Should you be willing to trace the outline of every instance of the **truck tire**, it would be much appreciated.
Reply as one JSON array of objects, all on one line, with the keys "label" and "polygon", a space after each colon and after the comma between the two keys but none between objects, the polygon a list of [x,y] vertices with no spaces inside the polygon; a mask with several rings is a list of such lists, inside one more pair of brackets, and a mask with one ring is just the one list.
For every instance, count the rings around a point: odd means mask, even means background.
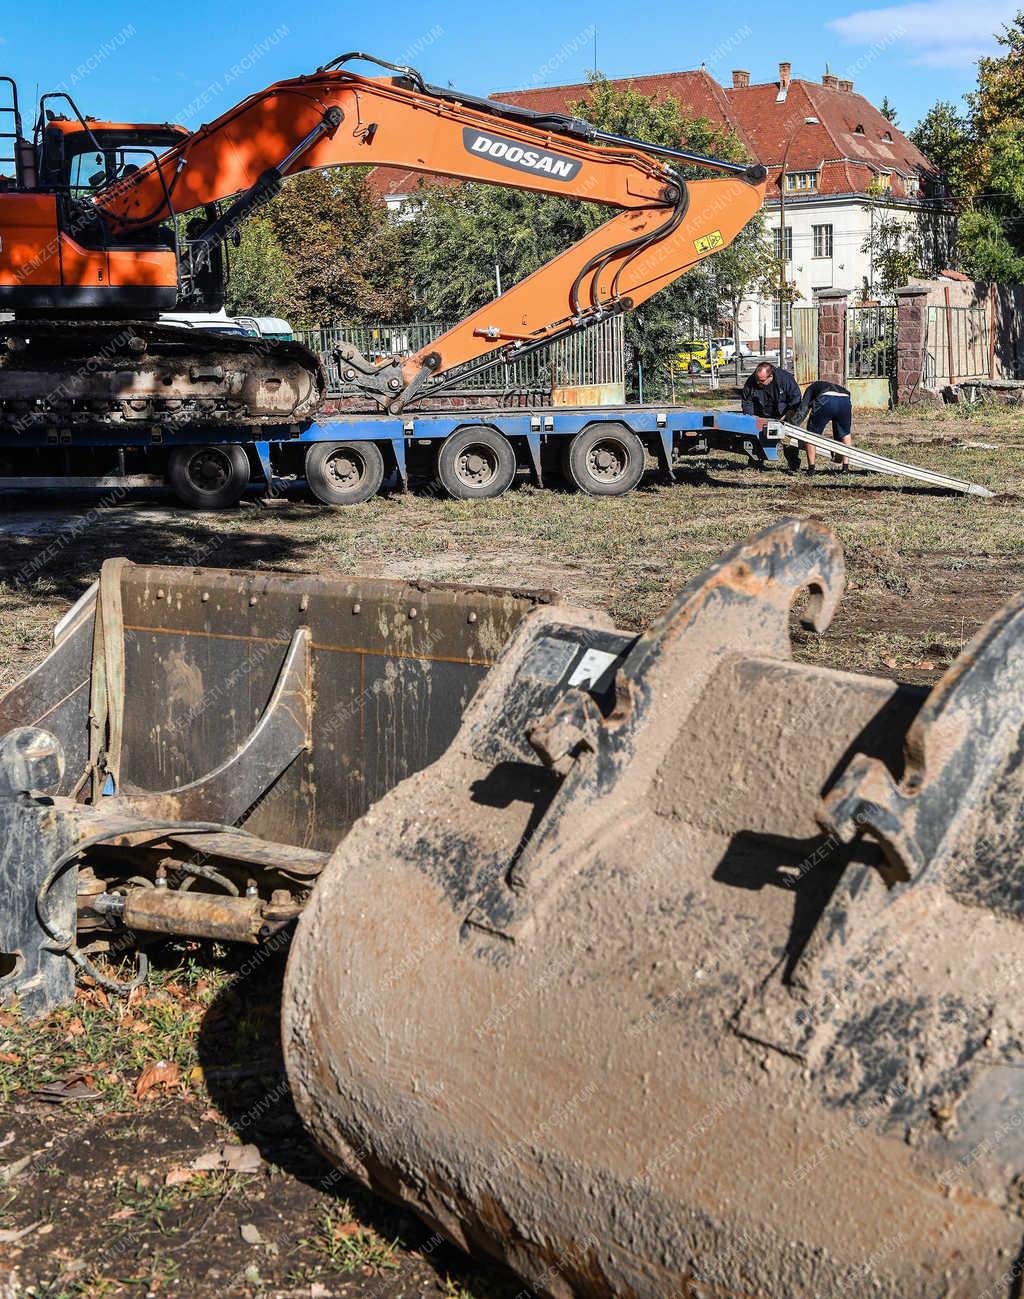
[{"label": "truck tire", "polygon": [[306,454],[304,471],[308,487],[317,500],[327,505],[342,506],[363,503],[378,493],[384,477],[384,461],[380,450],[374,442],[320,442],[311,444]]},{"label": "truck tire", "polygon": [[589,495],[622,495],[634,490],[644,473],[646,460],[644,447],[639,438],[622,423],[604,422],[588,426],[573,438],[563,453],[563,472],[567,482]]},{"label": "truck tire", "polygon": [[517,459],[511,444],[503,435],[486,426],[474,426],[458,430],[443,441],[438,453],[436,474],[439,483],[448,494],[456,499],[485,499],[499,496],[511,485],[517,471]]},{"label": "truck tire", "polygon": [[170,453],[166,474],[168,484],[183,503],[194,508],[209,510],[224,508],[236,504],[251,483],[251,468],[245,448],[238,444],[175,447]]}]

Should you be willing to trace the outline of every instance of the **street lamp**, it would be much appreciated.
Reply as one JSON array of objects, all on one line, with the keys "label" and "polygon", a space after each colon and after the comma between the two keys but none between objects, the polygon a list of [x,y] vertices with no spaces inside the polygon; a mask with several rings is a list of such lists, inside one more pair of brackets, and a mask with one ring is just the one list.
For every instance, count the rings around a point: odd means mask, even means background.
[{"label": "street lamp", "polygon": [[779,360],[780,368],[785,368],[786,358],[786,262],[786,223],[785,212],[786,178],[790,151],[803,126],[819,124],[819,119],[813,116],[807,116],[799,123],[789,137],[784,153],[779,181],[780,191],[780,252],[781,268],[779,292]]}]

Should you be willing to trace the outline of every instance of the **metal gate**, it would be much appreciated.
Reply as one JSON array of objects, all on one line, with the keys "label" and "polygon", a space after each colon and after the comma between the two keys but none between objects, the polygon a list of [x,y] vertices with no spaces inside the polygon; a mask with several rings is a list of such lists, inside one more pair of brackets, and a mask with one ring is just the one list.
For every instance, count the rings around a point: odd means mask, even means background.
[{"label": "metal gate", "polygon": [[793,371],[798,384],[805,385],[814,382],[819,376],[818,337],[818,308],[814,306],[793,307],[792,314],[793,342]]},{"label": "metal gate", "polygon": [[[618,314],[585,331],[559,340],[522,360],[503,362],[458,382],[458,369],[444,377],[456,379],[455,390],[519,392],[549,396],[553,388],[625,384],[625,358],[624,319]],[[328,392],[338,396],[354,390],[342,380],[334,352],[343,343],[353,344],[367,357],[416,352],[452,327],[453,322],[433,321],[402,324],[383,323],[342,325],[311,330],[295,330],[295,337],[320,356],[328,377]]]},{"label": "metal gate", "polygon": [[942,383],[954,384],[961,380],[989,377],[990,371],[990,326],[988,309],[985,305],[975,306],[930,306],[928,310],[928,324],[925,368],[932,387]]},{"label": "metal gate", "polygon": [[896,373],[897,338],[897,307],[885,305],[849,306],[847,311],[846,374],[851,379],[894,378]]}]

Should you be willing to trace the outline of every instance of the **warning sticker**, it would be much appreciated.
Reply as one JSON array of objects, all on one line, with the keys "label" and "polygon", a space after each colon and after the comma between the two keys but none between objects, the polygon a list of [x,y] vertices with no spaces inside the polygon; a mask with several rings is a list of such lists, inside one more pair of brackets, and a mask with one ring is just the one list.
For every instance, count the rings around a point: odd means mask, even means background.
[{"label": "warning sticker", "polygon": [[698,254],[705,254],[724,246],[724,240],[720,230],[716,230],[696,240],[694,245]]}]

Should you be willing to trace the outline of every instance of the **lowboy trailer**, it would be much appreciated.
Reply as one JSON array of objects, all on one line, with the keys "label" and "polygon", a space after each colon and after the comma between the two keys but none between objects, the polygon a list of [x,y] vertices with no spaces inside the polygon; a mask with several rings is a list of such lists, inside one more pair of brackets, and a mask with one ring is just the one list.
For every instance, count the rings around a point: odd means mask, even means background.
[{"label": "lowboy trailer", "polygon": [[[590,495],[625,495],[639,484],[651,456],[667,479],[691,458],[715,451],[737,453],[759,467],[780,462],[782,446],[817,440],[793,427],[733,412],[646,405],[613,407],[556,407],[409,412],[394,416],[375,413],[332,414],[298,424],[212,431],[172,423],[110,426],[32,427],[16,434],[0,429],[0,490],[31,491],[95,489],[120,491],[168,485],[185,505],[206,510],[234,505],[254,484],[271,493],[302,479],[316,498],[327,505],[352,505],[370,500],[386,483],[405,490],[412,481],[433,480],[456,499],[485,499],[500,495],[525,471],[539,487],[558,477]],[[970,494],[989,495],[979,486],[845,447],[855,465]]]}]

